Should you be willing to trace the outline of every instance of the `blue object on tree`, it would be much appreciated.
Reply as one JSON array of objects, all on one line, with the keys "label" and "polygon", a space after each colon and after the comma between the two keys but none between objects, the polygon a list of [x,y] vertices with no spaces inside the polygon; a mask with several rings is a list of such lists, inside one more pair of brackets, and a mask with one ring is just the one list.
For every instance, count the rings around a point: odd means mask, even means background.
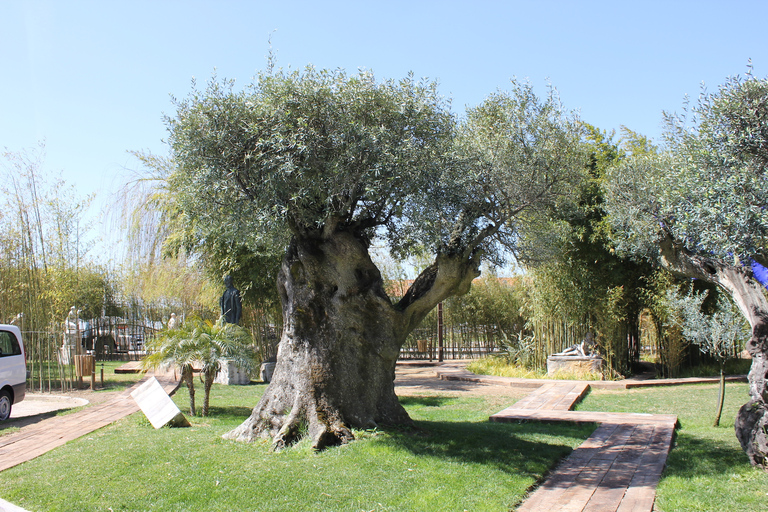
[{"label": "blue object on tree", "polygon": [[751,260],[751,267],[754,276],[757,281],[761,283],[764,287],[768,288],[768,268],[753,260]]}]

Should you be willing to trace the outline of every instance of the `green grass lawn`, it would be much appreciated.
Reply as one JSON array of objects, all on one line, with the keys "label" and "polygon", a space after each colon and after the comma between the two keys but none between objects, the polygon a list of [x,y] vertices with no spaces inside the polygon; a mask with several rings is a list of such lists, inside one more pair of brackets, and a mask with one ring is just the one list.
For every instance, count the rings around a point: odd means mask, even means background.
[{"label": "green grass lawn", "polygon": [[[506,511],[523,499],[527,490],[559,460],[590,435],[592,427],[533,423],[515,424],[488,423],[487,418],[507,405],[501,397],[405,396],[401,400],[418,425],[415,429],[356,432],[356,442],[315,454],[306,441],[280,453],[271,452],[267,443],[245,444],[221,440],[220,435],[240,424],[265,388],[262,384],[247,386],[213,386],[211,418],[192,418],[192,428],[154,430],[142,414],[136,414],[22,465],[0,473],[0,497],[33,511],[145,510],[358,511]],[[768,510],[768,474],[750,467],[733,434],[733,418],[746,397],[746,384],[728,384],[722,427],[712,428],[717,385],[633,389],[628,391],[593,390],[579,409],[678,414],[682,426],[658,490],[658,511],[703,511]],[[174,399],[184,411],[188,405],[184,389]]]},{"label": "green grass lawn", "polygon": [[[215,386],[212,393],[212,417],[192,419],[192,428],[154,430],[142,414],[136,414],[24,464],[0,473],[0,497],[31,510],[161,510],[354,511],[507,510],[524,497],[526,491],[556,462],[590,435],[592,428],[535,424],[509,425],[488,423],[487,417],[501,408],[498,398],[403,397],[403,403],[417,423],[416,429],[357,432],[357,442],[315,454],[306,442],[279,453],[271,452],[267,443],[244,444],[222,440],[219,436],[238,425],[249,413],[265,386]],[[174,398],[184,411],[187,406],[187,397],[183,390]]]},{"label": "green grass lawn", "polygon": [[579,410],[676,414],[681,425],[657,491],[656,509],[663,512],[691,512],[758,511],[768,510],[768,473],[751,467],[735,436],[734,421],[737,411],[748,399],[748,386],[741,383],[728,383],[726,389],[726,401],[720,427],[713,428],[718,390],[717,385],[694,385],[652,388],[642,388],[623,391],[593,390],[579,406]]}]

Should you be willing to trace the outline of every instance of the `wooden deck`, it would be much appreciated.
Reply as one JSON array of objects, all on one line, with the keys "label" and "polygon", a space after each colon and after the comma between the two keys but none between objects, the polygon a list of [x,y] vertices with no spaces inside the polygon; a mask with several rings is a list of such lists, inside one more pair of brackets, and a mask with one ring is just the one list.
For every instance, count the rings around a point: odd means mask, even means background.
[{"label": "wooden deck", "polygon": [[[592,435],[555,469],[551,474],[518,508],[519,512],[554,510],[562,512],[652,512],[655,499],[655,490],[662,474],[677,424],[677,417],[673,415],[657,415],[630,413],[609,413],[570,410],[588,393],[590,383],[574,381],[543,381],[537,389],[510,407],[490,417],[490,421],[501,422],[531,421],[593,423],[600,424]],[[437,371],[441,377],[456,381],[479,377],[458,368]]]}]

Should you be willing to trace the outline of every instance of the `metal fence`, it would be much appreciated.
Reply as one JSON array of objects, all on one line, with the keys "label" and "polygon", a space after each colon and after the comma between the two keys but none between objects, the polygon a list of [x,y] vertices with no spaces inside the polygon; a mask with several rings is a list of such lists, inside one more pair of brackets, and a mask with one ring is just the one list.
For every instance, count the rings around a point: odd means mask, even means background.
[{"label": "metal fence", "polygon": [[470,324],[462,321],[461,315],[452,314],[452,310],[440,304],[425,318],[420,327],[416,328],[408,337],[400,351],[400,359],[423,359],[434,360],[457,359],[472,359],[482,357],[499,351],[501,340],[506,339],[506,334],[500,326],[493,324]]},{"label": "metal fence", "polygon": [[[146,354],[146,342],[162,329],[162,324],[156,325],[146,322],[129,321],[118,317],[103,317],[68,325],[68,328],[22,332],[27,354],[28,387],[31,391],[48,392],[70,390],[79,382],[74,358],[78,355],[93,355],[95,361],[130,361],[141,360]],[[506,335],[498,325],[472,325],[460,322],[457,315],[452,315],[448,309],[436,308],[408,338],[401,349],[400,354],[401,359],[420,359],[433,360],[478,358],[499,350],[499,341]],[[274,360],[282,329],[280,311],[268,312],[261,311],[244,318],[245,327],[252,333],[257,354],[265,361]]]},{"label": "metal fence", "polygon": [[49,392],[71,390],[78,378],[76,369],[75,358],[79,355],[92,355],[96,361],[132,361],[142,359],[145,355],[144,342],[157,331],[153,326],[125,321],[118,318],[104,318],[88,322],[81,322],[69,329],[41,331],[22,331],[27,358],[27,367],[28,375],[27,386],[30,391]]}]

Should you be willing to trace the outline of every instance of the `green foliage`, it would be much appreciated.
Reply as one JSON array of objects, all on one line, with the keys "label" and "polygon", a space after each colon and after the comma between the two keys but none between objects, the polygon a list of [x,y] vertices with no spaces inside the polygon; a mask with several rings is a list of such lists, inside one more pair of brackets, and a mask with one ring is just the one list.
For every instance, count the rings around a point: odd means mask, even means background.
[{"label": "green foliage", "polygon": [[117,273],[119,281],[121,295],[137,305],[143,312],[143,316],[166,323],[172,312],[178,315],[194,315],[215,318],[219,309],[218,300],[221,294],[222,282],[212,282],[197,261],[180,254],[174,257],[168,257],[121,267]]},{"label": "green foliage", "polygon": [[520,329],[516,335],[507,336],[496,341],[500,347],[500,353],[504,361],[508,364],[515,364],[528,369],[537,368],[535,357],[537,350],[535,336],[527,333],[524,329]]},{"label": "green foliage", "polygon": [[54,311],[66,311],[73,305],[77,305],[81,318],[95,318],[101,315],[102,311],[111,307],[110,300],[114,293],[114,287],[108,278],[108,274],[102,268],[91,266],[85,268],[75,269],[58,267],[49,267],[45,280],[46,285],[41,297],[47,300]]},{"label": "green foliage", "polygon": [[644,302],[646,308],[643,313],[645,333],[644,340],[656,346],[648,347],[658,355],[661,376],[669,378],[679,376],[688,353],[689,342],[683,335],[678,323],[674,320],[675,312],[670,309],[667,299],[670,292],[676,292],[681,285],[680,281],[674,278],[669,272],[662,270],[657,270],[647,278],[644,294]]},{"label": "green foliage", "polygon": [[0,303],[0,321],[7,322],[23,312],[24,330],[42,330],[62,320],[71,306],[75,305],[86,314],[100,313],[105,304],[105,299],[114,295],[113,286],[105,269],[95,264],[88,256],[92,242],[88,234],[90,229],[84,220],[92,197],[78,197],[73,188],[59,180],[49,181],[44,170],[44,145],[33,150],[17,152],[3,152],[0,162],[0,175],[3,179],[0,188]]},{"label": "green foliage", "polygon": [[731,77],[712,94],[703,89],[697,104],[678,116],[667,115],[667,137],[670,149],[676,156],[674,171],[675,196],[687,199],[675,203],[671,213],[675,216],[674,233],[697,250],[710,252],[724,258],[734,254],[745,261],[756,254],[761,254],[766,246],[768,231],[768,212],[765,207],[768,188],[764,175],[768,167],[768,79],[758,79],[749,72],[746,77]]},{"label": "green foliage", "polygon": [[721,294],[719,294],[714,312],[708,314],[703,311],[703,304],[709,292],[695,293],[691,290],[688,294],[684,294],[670,290],[667,295],[666,301],[672,313],[668,318],[667,325],[681,329],[683,336],[699,347],[700,351],[713,357],[723,366],[728,359],[737,358],[745,340],[749,338],[749,327],[746,321],[731,302]]},{"label": "green foliage", "polygon": [[539,258],[527,261],[533,276],[533,290],[530,296],[530,321],[541,343],[545,345],[545,356],[579,342],[588,331],[594,332],[600,352],[615,372],[626,374],[636,353],[630,350],[627,339],[638,340],[637,320],[642,306],[642,279],[652,271],[649,264],[629,259],[617,253],[611,238],[611,231],[604,205],[604,183],[607,168],[626,157],[628,153],[654,152],[647,139],[625,128],[618,143],[613,141],[614,133],[608,134],[588,124],[584,124],[584,147],[589,156],[584,179],[575,190],[576,201],[562,201],[553,208],[545,222],[525,232]]},{"label": "green foliage", "polygon": [[[169,178],[174,168],[171,160],[154,155],[134,152],[134,156],[141,162],[142,168],[136,172],[136,177],[125,186],[121,194],[125,199],[117,204],[126,238],[124,261],[119,270],[124,295],[154,311],[160,310],[166,319],[171,313],[186,314],[194,312],[199,316],[217,315],[222,276],[228,274],[235,275],[243,297],[256,304],[263,295],[273,296],[275,292],[263,286],[268,272],[253,270],[249,260],[233,265],[230,255],[238,251],[214,238],[205,249],[186,246],[190,241],[179,220],[180,212],[170,188]],[[244,274],[243,267],[249,269]]]},{"label": "green foliage", "polygon": [[502,263],[505,250],[517,258],[529,258],[533,256],[521,237],[525,227],[539,223],[556,204],[566,201],[576,184],[580,182],[586,155],[579,141],[582,133],[581,124],[575,116],[564,108],[555,89],[550,87],[546,96],[539,99],[530,83],[513,80],[511,91],[499,91],[490,95],[478,106],[468,109],[465,120],[458,125],[454,146],[455,161],[444,172],[441,178],[439,194],[425,194],[419,202],[414,228],[433,232],[440,236],[440,245],[450,252],[479,247],[494,264]]},{"label": "green foliage", "polygon": [[[692,262],[705,259],[737,272],[746,266],[744,276],[749,276],[749,264],[753,259],[763,263],[767,262],[764,256],[768,221],[765,199],[768,195],[768,186],[764,176],[768,159],[768,133],[765,128],[768,117],[768,79],[758,79],[749,73],[744,77],[731,77],[712,94],[704,88],[696,104],[686,103],[681,115],[666,114],[665,149],[656,153],[643,152],[623,160],[609,169],[606,184],[606,208],[610,214],[617,251],[669,266],[681,274],[721,282],[713,273],[711,279]],[[685,352],[686,339],[681,326],[669,322],[663,307],[657,307],[654,314],[661,323],[667,325],[659,339],[664,342],[665,367],[673,374]],[[739,302],[752,300],[743,289],[724,286]],[[742,311],[746,315],[760,307],[749,305]],[[662,241],[668,249],[664,259],[660,259]],[[656,297],[657,303],[665,297],[663,292]]]},{"label": "green foliage", "polygon": [[718,408],[714,422],[714,426],[718,426],[722,412],[725,388],[724,374],[726,361],[738,357],[744,341],[750,334],[749,325],[733,304],[720,294],[714,312],[707,314],[702,310],[707,293],[696,294],[691,291],[686,295],[669,291],[666,300],[669,308],[672,313],[669,318],[672,324],[672,328],[680,330],[683,336],[699,347],[700,351],[715,358],[719,362],[720,384],[720,394],[718,400]]},{"label": "green foliage", "polygon": [[183,324],[177,328],[164,331],[146,343],[147,355],[143,361],[144,367],[157,368],[162,366],[175,365],[181,368],[183,377],[190,388],[190,414],[195,415],[193,379],[189,378],[193,367],[199,367],[204,381],[205,395],[202,416],[208,416],[210,391],[214,379],[224,360],[229,360],[246,372],[252,372],[258,363],[253,346],[253,342],[249,332],[238,325],[227,323],[222,317],[215,323],[193,317],[185,320]]},{"label": "green foliage", "polygon": [[318,71],[310,67],[303,71],[262,73],[244,91],[235,91],[232,83],[212,80],[204,93],[194,92],[186,100],[177,102],[177,117],[168,120],[169,140],[178,168],[170,180],[185,223],[199,240],[216,237],[229,241],[240,240],[253,251],[285,246],[289,232],[312,232],[341,225],[353,231],[365,232],[397,216],[406,202],[432,182],[443,158],[443,146],[450,136],[453,120],[432,83],[418,83],[410,77],[400,81],[376,82],[372,74],[364,71],[350,77],[342,71]]},{"label": "green foliage", "polygon": [[[498,351],[506,352],[513,358],[527,364],[533,353],[523,309],[524,285],[520,277],[508,278],[498,278],[491,269],[486,269],[483,276],[475,280],[471,289],[467,294],[448,298],[443,304],[444,345],[446,357],[475,357],[479,354],[485,354]],[[430,357],[435,357],[437,346],[437,311],[433,310],[411,334],[403,347],[405,354],[416,350],[416,357],[425,357],[424,350],[418,350],[419,342],[426,346]],[[391,296],[396,297],[403,293],[404,284],[401,280],[387,281],[387,289]]]},{"label": "green foliage", "polygon": [[521,306],[519,296],[519,279],[499,279],[493,272],[489,271],[481,278],[477,280],[468,294],[450,298],[445,304],[446,314],[454,325],[469,326],[474,326],[476,330],[484,330],[486,336],[489,341],[495,341],[497,346],[518,345],[517,335],[523,330],[525,321],[520,314]]},{"label": "green foliage", "polygon": [[686,105],[682,115],[666,115],[666,150],[657,155],[644,154],[626,159],[610,170],[608,182],[608,204],[618,240],[623,250],[653,257],[656,253],[655,244],[665,232],[692,251],[710,255],[729,261],[736,256],[743,262],[762,255],[768,235],[768,215],[765,199],[768,195],[768,182],[764,179],[768,158],[768,133],[765,128],[768,117],[768,79],[758,79],[749,74],[745,77],[731,77],[714,94],[703,90],[696,105]]},{"label": "green foliage", "polygon": [[654,261],[658,254],[658,242],[664,228],[670,223],[671,215],[666,213],[671,176],[666,176],[671,165],[671,159],[669,153],[661,153],[628,158],[621,161],[608,170],[606,184],[606,209],[609,213],[613,230],[613,239],[620,254],[633,255]]},{"label": "green foliage", "polygon": [[106,267],[95,262],[90,252],[93,245],[92,228],[86,220],[92,197],[80,197],[74,188],[58,179],[52,179],[44,168],[45,151],[43,144],[31,150],[16,152],[3,152],[0,160],[0,323],[13,322],[20,327],[27,341],[26,346],[30,388],[44,389],[44,376],[49,390],[53,383],[64,390],[71,384],[73,372],[56,357],[61,344],[62,322],[73,305],[83,320],[115,313],[120,282]]},{"label": "green foliage", "polygon": [[[399,81],[376,81],[372,73],[317,70],[311,67],[301,71],[268,70],[240,91],[231,82],[212,80],[204,91],[195,91],[177,104],[176,116],[167,120],[175,169],[168,179],[174,223],[168,243],[209,257],[221,269],[243,269],[243,285],[258,272],[273,277],[276,266],[275,254],[281,252],[291,235],[314,236],[343,229],[370,241],[374,236],[387,240],[391,253],[399,257],[423,252],[457,254],[467,258],[480,253],[497,262],[505,258],[504,250],[518,250],[520,225],[531,221],[544,207],[565,196],[580,177],[584,156],[579,140],[581,129],[574,117],[563,109],[553,88],[545,99],[538,98],[529,84],[513,82],[512,91],[495,93],[479,106],[469,110],[465,119],[458,123],[431,81],[416,82],[411,76]],[[249,258],[265,259],[250,265]]]}]

